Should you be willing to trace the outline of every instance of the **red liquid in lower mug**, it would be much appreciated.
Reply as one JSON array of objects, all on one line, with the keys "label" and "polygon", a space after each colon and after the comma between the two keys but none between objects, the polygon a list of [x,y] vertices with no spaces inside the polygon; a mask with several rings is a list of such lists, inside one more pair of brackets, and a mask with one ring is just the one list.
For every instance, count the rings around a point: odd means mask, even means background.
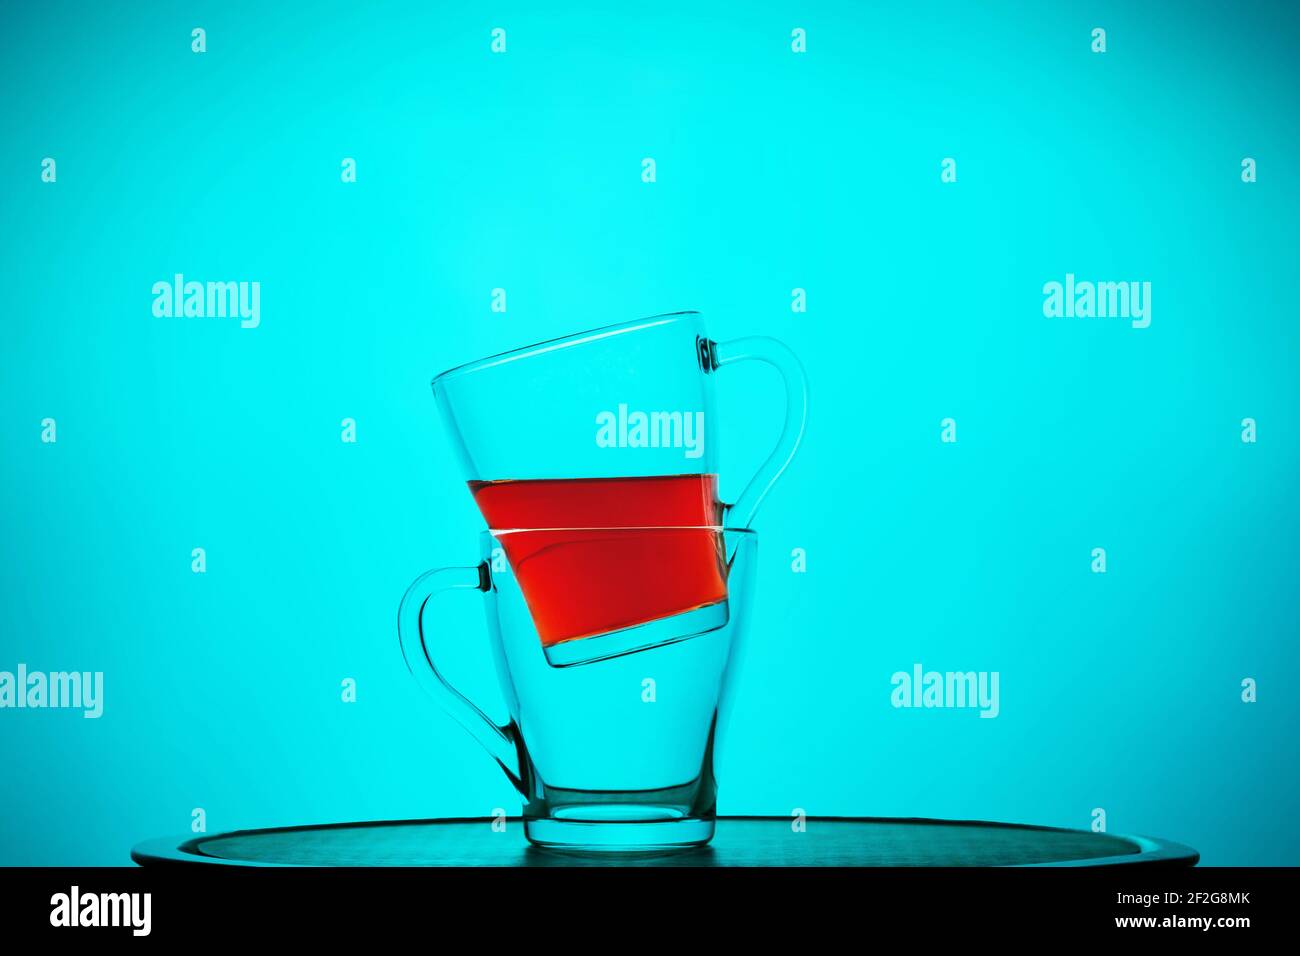
[{"label": "red liquid in lower mug", "polygon": [[599,479],[511,480],[469,483],[477,505],[503,547],[544,646],[632,627],[722,601],[728,597],[716,475],[680,475],[676,476]]}]

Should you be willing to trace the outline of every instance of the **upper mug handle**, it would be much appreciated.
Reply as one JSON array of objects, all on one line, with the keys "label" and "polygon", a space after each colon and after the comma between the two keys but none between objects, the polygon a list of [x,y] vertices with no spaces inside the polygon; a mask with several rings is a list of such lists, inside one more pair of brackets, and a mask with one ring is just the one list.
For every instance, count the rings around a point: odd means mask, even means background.
[{"label": "upper mug handle", "polygon": [[772,366],[781,374],[786,390],[786,411],[784,425],[776,446],[759,468],[735,502],[725,506],[724,526],[748,529],[759,506],[772,486],[784,471],[795,454],[802,438],[807,414],[808,390],[806,373],[795,354],[781,342],[771,337],[749,336],[718,343],[704,339],[699,340],[700,360],[706,371],[749,360],[761,361]]}]

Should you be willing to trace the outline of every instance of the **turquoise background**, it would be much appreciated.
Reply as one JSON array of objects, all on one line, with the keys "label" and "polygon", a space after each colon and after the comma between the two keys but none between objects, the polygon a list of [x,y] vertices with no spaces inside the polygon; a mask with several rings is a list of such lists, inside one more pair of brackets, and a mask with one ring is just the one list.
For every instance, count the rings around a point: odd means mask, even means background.
[{"label": "turquoise background", "polygon": [[[205,808],[208,829],[516,811],[516,795],[473,741],[419,695],[398,654],[394,611],[407,582],[430,565],[473,563],[480,520],[460,480],[427,383],[442,368],[559,334],[678,308],[703,310],[715,336],[774,334],[801,354],[813,387],[805,447],[760,512],[760,581],[751,658],[720,775],[721,811],[980,818],[1086,828],[1103,807],[1110,832],[1159,835],[1198,847],[1206,864],[1300,863],[1295,748],[1300,518],[1297,359],[1297,22],[1287,5],[1154,4],[583,4],[543,13],[530,4],[6,4],[0,36],[5,113],[0,161],[4,326],[0,358],[0,669],[104,670],[105,713],[0,710],[0,864],[122,864],[135,841],[189,830],[192,808]],[[722,381],[723,491],[733,497],[776,436],[781,403],[774,374],[743,366]],[[1002,714],[891,708],[889,676],[918,662],[931,669],[1000,671]],[[1065,277],[1152,282],[1152,324],[1043,318],[1042,285]],[[262,324],[153,317],[151,285],[179,271],[193,280],[259,280]],[[476,600],[447,600],[449,673],[502,717]],[[190,573],[191,548],[207,548],[207,574]],[[1092,548],[1107,548],[1108,573],[1090,573]],[[958,160],[958,183],[940,183],[942,158]],[[808,53],[790,53],[792,28],[807,29]],[[58,444],[40,443],[44,417],[58,420]],[[1108,30],[1108,52],[1089,52],[1094,26]],[[508,313],[489,311],[492,288],[507,289]],[[942,418],[957,420],[958,443],[939,442]],[[342,418],[357,419],[358,443],[340,442]],[[357,159],[358,182],[340,183],[342,158]],[[1240,441],[1242,418],[1258,420],[1258,443]],[[808,312],[791,313],[792,288],[807,288]],[[489,52],[495,26],[507,29],[507,54]],[[1244,156],[1258,160],[1258,183],[1240,181]],[[1240,701],[1244,677],[1258,680],[1258,703]],[[207,53],[190,52],[194,26],[207,29]],[[57,159],[57,183],[40,182],[44,156]],[[807,549],[807,573],[790,572],[794,547]],[[645,156],[656,158],[658,182],[640,182]],[[357,680],[357,702],[340,702],[345,677]]]}]

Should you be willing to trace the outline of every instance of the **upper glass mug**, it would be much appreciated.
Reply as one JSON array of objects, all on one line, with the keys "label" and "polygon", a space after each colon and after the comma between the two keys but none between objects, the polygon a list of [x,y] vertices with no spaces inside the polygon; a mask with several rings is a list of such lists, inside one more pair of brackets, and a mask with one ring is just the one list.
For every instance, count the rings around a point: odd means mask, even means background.
[{"label": "upper glass mug", "polygon": [[[720,343],[708,338],[700,313],[679,311],[562,337],[458,366],[435,377],[431,386],[474,498],[491,530],[530,529],[530,534],[499,539],[532,612],[549,664],[562,667],[588,663],[702,634],[725,625],[727,619],[725,527],[748,528],[762,500],[793,457],[802,436],[807,407],[807,383],[801,364],[790,350],[772,337],[744,337]],[[733,504],[718,500],[719,425],[713,389],[718,370],[750,359],[770,364],[782,375],[786,393],[785,419],[778,442]],[[658,537],[627,535],[627,528],[681,528],[676,547],[666,554]],[[557,606],[557,597],[572,593],[574,600]]]}]

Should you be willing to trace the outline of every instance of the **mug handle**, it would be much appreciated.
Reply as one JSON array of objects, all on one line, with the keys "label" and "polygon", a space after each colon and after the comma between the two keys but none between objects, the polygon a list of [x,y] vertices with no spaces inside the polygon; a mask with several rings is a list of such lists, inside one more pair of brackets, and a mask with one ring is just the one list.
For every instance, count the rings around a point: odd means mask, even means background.
[{"label": "mug handle", "polygon": [[496,761],[515,787],[526,796],[526,789],[522,779],[517,732],[513,722],[499,727],[478,707],[443,677],[433,659],[424,621],[425,610],[432,598],[445,592],[456,590],[489,591],[491,586],[488,565],[484,563],[474,567],[452,567],[427,571],[412,583],[403,597],[398,610],[399,639],[406,664],[418,683],[454,719],[479,742]]},{"label": "mug handle", "polygon": [[802,439],[807,414],[808,398],[807,377],[801,364],[793,352],[777,339],[761,336],[737,338],[723,343],[709,343],[709,360],[713,369],[748,360],[762,361],[772,366],[782,375],[786,391],[786,411],[784,425],[776,447],[759,468],[737,500],[726,508],[724,523],[731,527],[747,528],[767,493],[791,461]]}]

